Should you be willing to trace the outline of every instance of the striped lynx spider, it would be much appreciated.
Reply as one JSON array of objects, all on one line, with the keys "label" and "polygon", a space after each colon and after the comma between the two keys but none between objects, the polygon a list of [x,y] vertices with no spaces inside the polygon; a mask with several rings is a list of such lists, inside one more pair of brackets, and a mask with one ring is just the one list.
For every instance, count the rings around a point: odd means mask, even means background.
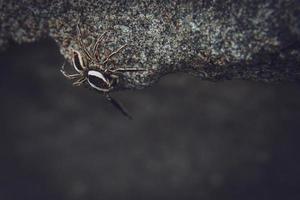
[{"label": "striped lynx spider", "polygon": [[61,72],[67,79],[75,81],[73,83],[74,86],[80,86],[83,84],[87,85],[90,88],[99,92],[104,95],[109,102],[110,102],[120,111],[126,116],[132,118],[121,105],[114,99],[110,95],[110,93],[118,83],[120,78],[124,72],[128,72],[145,71],[145,69],[135,68],[128,68],[116,67],[112,65],[107,65],[113,60],[110,60],[128,45],[126,44],[117,49],[106,56],[99,56],[99,49],[103,43],[107,31],[106,31],[98,37],[94,44],[92,44],[90,49],[84,44],[82,34],[79,25],[77,25],[77,32],[76,41],[78,42],[80,49],[76,50],[72,48],[72,64],[76,72],[75,74],[69,74],[65,71],[64,67],[64,63],[62,67]]}]

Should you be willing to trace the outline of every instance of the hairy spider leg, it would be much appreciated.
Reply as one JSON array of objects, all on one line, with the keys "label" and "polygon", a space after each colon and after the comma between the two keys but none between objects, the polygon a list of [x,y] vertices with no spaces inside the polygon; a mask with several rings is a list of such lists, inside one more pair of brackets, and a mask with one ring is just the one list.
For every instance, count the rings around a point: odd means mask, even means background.
[{"label": "hairy spider leg", "polygon": [[85,78],[87,77],[83,77],[79,78],[76,82],[73,83],[74,86],[79,86],[88,79]]},{"label": "hairy spider leg", "polygon": [[81,47],[88,58],[92,61],[96,61],[90,54],[82,40],[82,34],[81,30],[79,26],[79,25],[78,23],[76,27],[77,29],[77,39]]},{"label": "hairy spider leg", "polygon": [[126,44],[120,47],[120,48],[113,52],[105,58],[104,63],[103,61],[103,65],[107,63],[111,57],[112,57],[118,53],[120,51],[128,45]]},{"label": "hairy spider leg", "polygon": [[107,100],[111,103],[112,103],[112,105],[122,113],[122,114],[130,119],[132,119],[132,116],[126,111],[122,105],[109,95],[109,93],[106,93],[104,94]]},{"label": "hairy spider leg", "polygon": [[104,35],[108,32],[106,31],[100,35],[97,39],[93,47],[93,54],[95,59],[99,62],[100,62],[100,60],[99,51],[98,51],[101,44],[104,38]]},{"label": "hairy spider leg", "polygon": [[142,71],[147,71],[147,70],[139,68],[118,68],[114,70],[110,70],[113,72],[127,72]]},{"label": "hairy spider leg", "polygon": [[69,74],[65,71],[64,67],[65,69],[65,63],[67,62],[64,62],[61,68],[61,70],[60,70],[63,75],[70,80],[76,79],[77,78],[83,75],[81,74]]}]

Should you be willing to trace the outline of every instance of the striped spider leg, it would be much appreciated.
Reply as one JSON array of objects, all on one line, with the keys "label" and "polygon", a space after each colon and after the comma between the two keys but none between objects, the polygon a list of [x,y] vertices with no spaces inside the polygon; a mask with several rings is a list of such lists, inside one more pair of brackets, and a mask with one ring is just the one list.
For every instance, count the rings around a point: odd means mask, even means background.
[{"label": "striped spider leg", "polygon": [[103,42],[107,32],[102,33],[96,40],[92,47],[92,51],[84,44],[83,39],[82,33],[78,24],[77,26],[77,34],[76,41],[78,42],[80,49],[76,50],[71,48],[72,54],[72,64],[74,68],[77,73],[73,74],[68,74],[64,68],[65,64],[62,65],[61,72],[67,79],[74,81],[72,85],[79,86],[85,83],[88,86],[104,95],[108,101],[112,103],[112,105],[118,109],[122,114],[131,119],[132,118],[129,114],[118,101],[111,97],[110,93],[115,87],[119,81],[120,77],[126,72],[130,72],[145,71],[145,69],[137,68],[129,68],[115,67],[111,68],[107,65],[115,55],[116,55],[128,45],[126,44],[122,46],[108,55],[104,57],[102,62],[99,53],[99,49]]}]

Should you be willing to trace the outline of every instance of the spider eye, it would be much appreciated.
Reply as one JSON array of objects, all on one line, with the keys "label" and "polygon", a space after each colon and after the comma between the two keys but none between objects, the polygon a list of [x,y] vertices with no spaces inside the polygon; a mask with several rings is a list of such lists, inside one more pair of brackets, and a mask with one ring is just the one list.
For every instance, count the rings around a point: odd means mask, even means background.
[{"label": "spider eye", "polygon": [[110,88],[110,86],[109,82],[107,78],[105,78],[103,74],[99,72],[94,70],[89,70],[91,71],[88,71],[87,79],[90,86],[102,92],[108,92]]},{"label": "spider eye", "polygon": [[74,50],[73,53],[73,65],[76,71],[80,73],[84,70],[84,66],[82,58],[80,53],[79,52]]}]

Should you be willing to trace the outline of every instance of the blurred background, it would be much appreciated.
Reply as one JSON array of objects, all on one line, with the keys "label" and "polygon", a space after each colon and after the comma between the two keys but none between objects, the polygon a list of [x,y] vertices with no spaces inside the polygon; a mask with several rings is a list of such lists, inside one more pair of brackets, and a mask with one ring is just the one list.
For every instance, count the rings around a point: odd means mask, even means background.
[{"label": "blurred background", "polygon": [[165,77],[152,87],[144,90],[113,93],[114,97],[123,103],[133,116],[135,120],[129,120],[122,115],[100,95],[84,88],[73,87],[70,81],[66,80],[59,71],[64,60],[54,42],[50,40],[44,40],[34,44],[14,45],[0,55],[1,74],[0,83],[1,100],[0,109],[0,200],[38,199],[50,200],[141,199],[290,199],[300,199],[300,149],[299,145],[300,133],[300,83],[268,84],[244,81],[207,82],[185,74],[173,74]]}]

